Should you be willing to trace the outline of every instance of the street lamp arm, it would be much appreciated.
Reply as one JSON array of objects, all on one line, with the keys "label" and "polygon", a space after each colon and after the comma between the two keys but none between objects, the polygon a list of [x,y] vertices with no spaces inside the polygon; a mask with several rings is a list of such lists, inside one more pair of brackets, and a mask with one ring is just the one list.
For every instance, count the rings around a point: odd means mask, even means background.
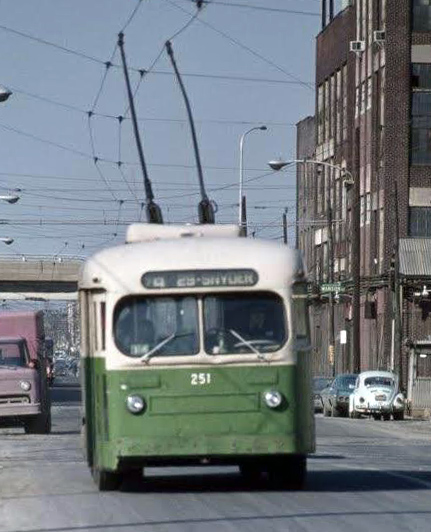
[{"label": "street lamp arm", "polygon": [[257,130],[266,131],[267,127],[264,125],[260,126],[256,126],[251,128],[242,134],[240,140],[240,166],[239,189],[239,226],[242,228],[244,224],[242,209],[243,187],[244,160],[244,141],[246,136],[250,133]]},{"label": "street lamp arm", "polygon": [[312,159],[307,159],[294,159],[286,161],[278,160],[269,161],[268,165],[274,170],[278,171],[287,166],[294,164],[305,164],[309,163],[317,166],[319,165],[328,167],[339,171],[345,174],[349,178],[344,182],[347,184],[354,184],[354,179],[352,173],[344,167],[323,161],[320,161]]}]

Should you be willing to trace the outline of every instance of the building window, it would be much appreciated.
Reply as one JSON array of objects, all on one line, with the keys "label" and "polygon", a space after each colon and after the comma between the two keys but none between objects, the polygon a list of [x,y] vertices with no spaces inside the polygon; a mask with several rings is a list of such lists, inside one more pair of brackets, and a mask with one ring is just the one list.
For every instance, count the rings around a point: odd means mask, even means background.
[{"label": "building window", "polygon": [[347,140],[347,124],[348,126],[347,116],[347,65],[344,65],[342,71],[342,82],[343,104],[342,122],[343,132],[343,141]]},{"label": "building window", "polygon": [[411,140],[411,158],[412,164],[431,164],[431,64],[418,64],[412,64],[412,105]]},{"label": "building window", "polygon": [[413,0],[413,31],[422,32],[431,31],[431,0]]},{"label": "building window", "polygon": [[318,128],[318,145],[323,144],[324,118],[324,88],[323,84],[318,87],[318,110],[317,108],[318,122],[317,126]]},{"label": "building window", "polygon": [[431,237],[431,207],[411,207],[409,210],[409,236],[418,237]]}]

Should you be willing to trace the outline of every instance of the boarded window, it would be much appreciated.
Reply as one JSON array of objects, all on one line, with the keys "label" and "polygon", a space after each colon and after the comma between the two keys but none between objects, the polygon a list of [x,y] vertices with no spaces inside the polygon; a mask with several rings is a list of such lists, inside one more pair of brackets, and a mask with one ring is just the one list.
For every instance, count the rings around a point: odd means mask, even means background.
[{"label": "boarded window", "polygon": [[413,31],[418,32],[424,32],[431,31],[431,0],[413,0],[413,12],[412,16],[413,24]]},{"label": "boarded window", "polygon": [[431,237],[431,208],[427,207],[411,207],[409,210],[409,236],[418,237]]}]

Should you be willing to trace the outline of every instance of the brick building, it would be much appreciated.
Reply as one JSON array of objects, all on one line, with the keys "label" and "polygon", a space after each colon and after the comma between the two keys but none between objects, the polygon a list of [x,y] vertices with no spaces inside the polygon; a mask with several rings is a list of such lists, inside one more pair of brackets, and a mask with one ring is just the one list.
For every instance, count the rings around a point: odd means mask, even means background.
[{"label": "brick building", "polygon": [[[314,145],[310,146],[310,117],[297,125],[297,158],[309,157],[347,170],[309,165],[308,171],[298,168],[297,179],[298,209],[298,244],[305,254],[311,280],[317,290],[325,282],[342,282],[342,288],[334,299],[335,369],[328,351],[329,295],[316,298],[311,310],[313,343],[320,347],[316,356],[315,373],[327,373],[352,369],[395,368],[404,378],[407,373],[408,344],[428,337],[431,333],[431,321],[423,310],[424,303],[412,295],[428,281],[431,289],[431,275],[419,278],[401,278],[398,274],[400,239],[431,237],[431,2],[420,0],[345,0],[337,3],[332,0],[322,0],[322,28],[316,43],[316,108],[314,126]],[[411,329],[412,316],[417,316],[421,326]],[[347,334],[347,344],[339,343]]]}]

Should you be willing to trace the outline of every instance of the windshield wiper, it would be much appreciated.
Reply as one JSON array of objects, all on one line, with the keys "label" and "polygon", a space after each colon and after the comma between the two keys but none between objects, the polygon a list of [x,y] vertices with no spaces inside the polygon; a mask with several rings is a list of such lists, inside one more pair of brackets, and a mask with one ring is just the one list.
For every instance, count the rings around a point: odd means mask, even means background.
[{"label": "windshield wiper", "polygon": [[178,338],[189,336],[195,333],[184,333],[178,334],[174,333],[167,337],[161,341],[156,345],[148,352],[139,359],[143,362],[146,362],[154,355],[163,347],[172,340]]},{"label": "windshield wiper", "polygon": [[176,337],[175,333],[171,334],[171,335],[164,339],[156,345],[148,352],[139,359],[143,362],[146,362],[155,354],[165,345],[169,342]]},{"label": "windshield wiper", "polygon": [[264,354],[263,354],[259,351],[248,341],[242,337],[239,333],[232,329],[229,329],[229,331],[232,335],[238,339],[245,345],[253,352],[258,355],[258,358],[262,360],[266,360],[266,358]]}]

